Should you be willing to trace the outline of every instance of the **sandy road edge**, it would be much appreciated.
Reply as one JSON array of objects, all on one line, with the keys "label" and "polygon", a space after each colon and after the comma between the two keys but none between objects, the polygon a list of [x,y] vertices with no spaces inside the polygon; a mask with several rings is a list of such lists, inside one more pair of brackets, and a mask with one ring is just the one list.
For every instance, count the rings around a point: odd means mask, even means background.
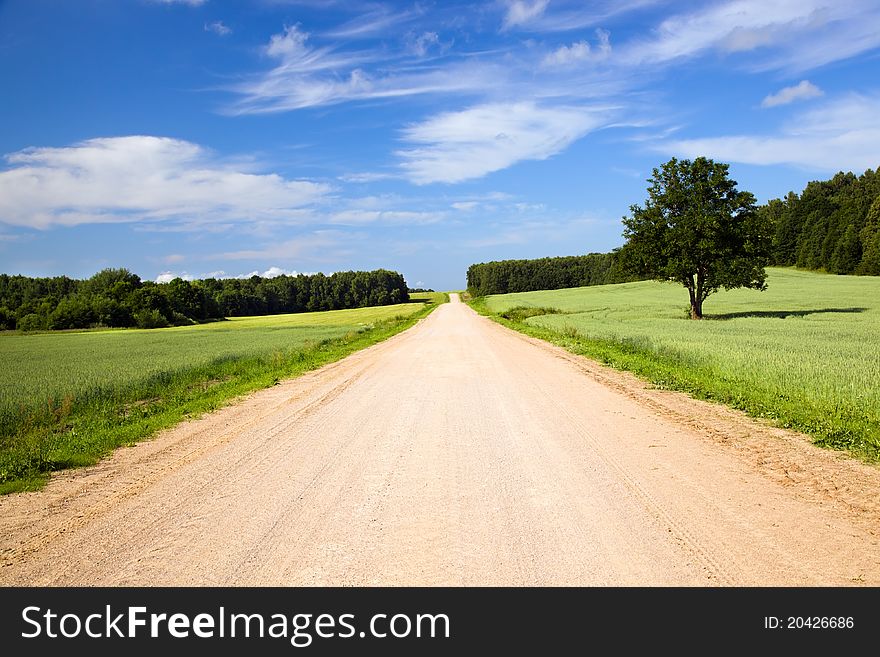
[{"label": "sandy road edge", "polygon": [[878,530],[880,515],[880,466],[864,462],[845,452],[815,446],[808,435],[774,426],[723,404],[696,399],[683,392],[655,388],[647,381],[630,372],[616,369],[546,341],[527,335],[500,323],[465,304],[471,312],[498,331],[502,331],[572,364],[586,375],[618,393],[636,402],[664,419],[693,431],[709,443],[727,451],[764,476],[782,485],[799,498],[812,503],[833,507],[838,515],[849,518],[873,534]]},{"label": "sandy road edge", "polygon": [[446,301],[437,304],[410,326],[380,341],[357,350],[347,356],[286,379],[271,387],[254,390],[228,399],[222,407],[164,428],[130,446],[120,446],[94,465],[54,472],[45,486],[37,491],[14,492],[0,497],[0,583],[3,568],[39,550],[50,541],[87,524],[111,509],[124,499],[131,498],[180,468],[232,440],[238,433],[271,414],[280,406],[297,406],[297,412],[306,413],[339,394],[363,373],[362,364],[378,352],[390,350],[400,340],[407,339]]}]

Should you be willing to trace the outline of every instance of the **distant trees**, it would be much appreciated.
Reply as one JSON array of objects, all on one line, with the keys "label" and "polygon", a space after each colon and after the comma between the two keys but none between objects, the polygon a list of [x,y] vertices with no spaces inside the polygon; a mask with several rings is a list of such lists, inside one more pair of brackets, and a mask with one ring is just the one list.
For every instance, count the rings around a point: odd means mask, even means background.
[{"label": "distant trees", "polygon": [[880,275],[880,194],[875,199],[866,218],[864,226],[859,233],[862,247],[862,258],[854,273],[866,275]]},{"label": "distant trees", "polygon": [[625,243],[621,251],[625,265],[634,273],[659,280],[679,282],[689,291],[691,319],[702,319],[703,301],[716,290],[742,287],[765,289],[765,266],[769,261],[773,225],[766,214],[756,213],[755,197],[750,192],[738,191],[736,182],[728,177],[729,165],[700,157],[692,161],[673,158],[652,172],[646,206],[631,205],[631,216],[623,218]]},{"label": "distant trees", "polygon": [[38,278],[0,274],[0,330],[16,329],[31,330],[83,328],[94,326],[153,328],[199,322],[231,316],[289,313],[394,304],[409,300],[406,282],[401,274],[387,270],[338,272],[329,276],[322,274],[240,279],[211,279],[188,281],[177,278],[166,284],[144,281],[126,269],[104,269],[85,281],[66,277]]},{"label": "distant trees", "polygon": [[809,182],[800,195],[791,192],[782,199],[774,199],[758,208],[758,212],[774,223],[772,254],[772,264],[827,271],[831,273],[848,274],[880,275],[878,232],[880,228],[880,170],[869,170],[860,176],[850,173],[838,173],[831,180]]},{"label": "distant trees", "polygon": [[506,260],[475,264],[470,266],[467,273],[467,289],[472,296],[587,286],[628,281],[634,279],[619,268],[616,252],[606,254],[598,253],[576,256],[553,257],[525,260]]},{"label": "distant trees", "polygon": [[699,157],[695,162],[672,160],[653,173],[647,207],[632,206],[633,217],[623,219],[628,245],[611,253],[527,260],[505,260],[471,265],[467,274],[468,291],[474,296],[613,283],[649,278],[679,281],[692,292],[692,316],[702,315],[702,301],[719,287],[764,287],[763,263],[821,270],[842,274],[880,275],[880,169],[867,171],[861,176],[840,172],[830,180],[810,182],[800,195],[793,192],[758,207],[750,193],[735,191],[736,183],[727,179],[727,167]]}]

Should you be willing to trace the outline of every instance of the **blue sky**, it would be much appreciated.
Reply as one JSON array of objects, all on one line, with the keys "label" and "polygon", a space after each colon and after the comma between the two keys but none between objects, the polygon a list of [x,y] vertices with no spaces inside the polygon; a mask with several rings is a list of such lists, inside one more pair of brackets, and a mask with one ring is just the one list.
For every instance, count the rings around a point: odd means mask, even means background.
[{"label": "blue sky", "polygon": [[0,0],[0,272],[85,277],[104,267],[126,267],[148,279],[389,268],[402,272],[411,286],[459,289],[471,262],[607,251],[622,244],[620,220],[632,203],[644,203],[650,170],[670,158],[706,156],[731,164],[731,176],[763,202],[843,170],[859,172],[880,166],[880,6],[876,0],[744,0],[705,2],[641,0],[502,0],[483,2],[361,2],[285,0]]}]

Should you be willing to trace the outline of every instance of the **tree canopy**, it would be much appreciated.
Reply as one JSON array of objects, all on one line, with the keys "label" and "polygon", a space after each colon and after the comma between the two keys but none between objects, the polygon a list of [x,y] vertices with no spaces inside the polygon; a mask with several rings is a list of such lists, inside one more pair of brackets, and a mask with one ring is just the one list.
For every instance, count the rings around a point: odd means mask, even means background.
[{"label": "tree canopy", "polygon": [[322,274],[286,276],[267,278],[185,280],[178,278],[163,284],[146,281],[125,269],[104,269],[85,281],[66,277],[38,278],[0,274],[0,330],[17,328],[23,330],[86,328],[94,326],[154,328],[198,322],[232,316],[259,315],[362,307],[400,303],[408,300],[407,284],[401,274],[387,270],[338,272],[328,276]]},{"label": "tree canopy", "polygon": [[631,216],[623,218],[625,243],[621,253],[626,267],[635,274],[664,281],[681,283],[689,292],[691,317],[699,320],[703,315],[703,303],[708,296],[722,288],[728,289],[744,287],[762,290],[766,287],[765,267],[769,262],[773,226],[764,214],[757,213],[755,198],[750,192],[737,190],[737,183],[728,176],[729,165],[700,157],[692,161],[673,158],[652,172],[645,206],[631,205]]},{"label": "tree canopy", "polygon": [[880,208],[877,204],[880,197],[880,170],[869,170],[858,176],[850,172],[840,172],[829,180],[809,182],[801,193],[790,192],[783,199],[773,199],[758,208],[774,225],[772,264],[824,271],[840,274],[880,275],[878,232]]}]

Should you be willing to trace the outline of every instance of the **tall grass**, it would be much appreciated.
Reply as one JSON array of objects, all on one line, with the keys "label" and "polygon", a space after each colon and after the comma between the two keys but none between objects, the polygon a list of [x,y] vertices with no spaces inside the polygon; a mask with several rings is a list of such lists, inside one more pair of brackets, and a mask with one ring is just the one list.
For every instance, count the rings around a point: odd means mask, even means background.
[{"label": "tall grass", "polygon": [[[706,301],[704,322],[686,319],[687,295],[679,285],[648,282],[492,296],[478,302],[478,307],[519,329],[617,367],[633,370],[660,386],[686,391],[699,397],[721,401],[784,426],[810,433],[818,444],[848,450],[873,460],[880,458],[880,278],[836,276],[784,269],[769,269],[767,291],[737,290],[716,293]],[[528,314],[515,308],[541,308],[541,313],[515,321],[504,320],[499,314]]]},{"label": "tall grass", "polygon": [[421,294],[422,302],[361,309],[232,319],[221,323],[153,330],[112,330],[28,335],[0,334],[0,357],[5,366],[0,370],[0,493],[37,488],[44,482],[46,473],[63,468],[91,464],[117,446],[133,443],[188,416],[216,408],[231,398],[338,359],[407,328],[443,301],[443,294]]}]

